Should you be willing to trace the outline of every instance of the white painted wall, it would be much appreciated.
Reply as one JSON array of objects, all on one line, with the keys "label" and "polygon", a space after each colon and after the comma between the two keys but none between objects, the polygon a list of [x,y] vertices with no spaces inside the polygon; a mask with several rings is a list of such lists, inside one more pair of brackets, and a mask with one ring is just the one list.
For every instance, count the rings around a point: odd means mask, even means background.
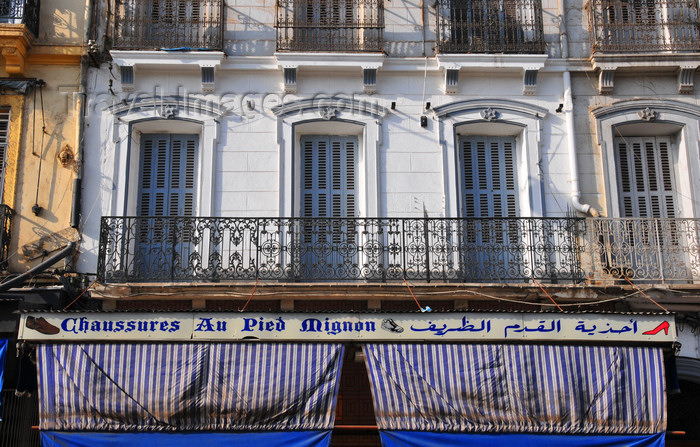
[{"label": "white painted wall", "polygon": [[[226,9],[225,57],[216,70],[216,92],[202,94],[198,65],[178,63],[176,53],[168,53],[174,64],[156,66],[147,62],[137,66],[134,92],[121,92],[117,65],[110,71],[106,64],[91,70],[83,203],[84,235],[80,265],[82,271],[95,272],[100,215],[122,214],[128,192],[117,190],[129,167],[123,165],[124,151],[139,149],[118,143],[129,134],[115,134],[120,119],[104,107],[137,98],[178,95],[196,99],[208,98],[221,113],[206,118],[216,121],[209,178],[200,180],[212,183],[211,213],[217,216],[277,216],[285,214],[285,197],[292,185],[292,168],[283,162],[290,140],[283,141],[283,119],[271,112],[274,105],[315,97],[357,97],[388,109],[396,101],[396,109],[379,118],[372,118],[377,128],[377,142],[371,148],[376,174],[376,209],[379,216],[423,217],[424,208],[433,217],[446,215],[446,192],[457,185],[446,185],[445,178],[454,177],[457,167],[446,162],[444,139],[453,139],[453,133],[440,134],[438,118],[424,108],[426,101],[434,107],[473,99],[518,101],[547,110],[539,119],[537,147],[527,147],[537,166],[527,173],[530,183],[541,185],[542,214],[549,217],[564,216],[571,212],[569,150],[566,144],[564,115],[555,111],[563,99],[562,70],[572,68],[576,138],[582,201],[602,210],[607,209],[603,164],[592,108],[630,98],[670,98],[698,105],[698,94],[679,95],[675,72],[665,72],[617,76],[613,95],[603,96],[597,93],[597,75],[584,60],[589,54],[587,19],[582,0],[567,1],[566,21],[569,28],[570,54],[574,59],[567,64],[556,58],[560,56],[556,0],[543,1],[548,60],[539,73],[536,94],[523,95],[523,70],[527,64],[508,69],[462,68],[457,95],[444,94],[444,73],[433,54],[436,21],[434,9],[425,8],[423,20],[419,1],[385,0],[385,37],[388,54],[378,72],[376,95],[364,96],[360,62],[353,66],[299,67],[297,94],[284,94],[282,70],[275,57],[274,0],[228,0]],[[427,59],[422,57],[423,21],[427,26]],[[420,127],[420,115],[429,116],[427,128]],[[128,186],[135,188],[137,173],[132,173]],[[351,114],[341,113],[338,119],[354,119]],[[109,79],[114,79],[113,94],[108,91]],[[245,103],[254,101],[254,110],[249,110]],[[365,168],[359,180],[367,181]]]}]

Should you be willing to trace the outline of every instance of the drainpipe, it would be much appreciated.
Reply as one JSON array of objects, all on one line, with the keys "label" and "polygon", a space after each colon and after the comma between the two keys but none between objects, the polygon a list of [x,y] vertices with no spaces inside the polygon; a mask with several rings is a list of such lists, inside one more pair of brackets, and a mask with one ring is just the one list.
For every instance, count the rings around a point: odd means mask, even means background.
[{"label": "drainpipe", "polygon": [[[569,157],[571,192],[571,203],[574,209],[579,212],[594,217],[598,217],[598,211],[589,204],[580,203],[580,193],[575,132],[572,90],[571,83],[571,76],[567,65],[563,74],[564,106],[566,137],[567,147],[569,151]],[[568,39],[565,18],[565,11],[564,0],[558,0],[560,32],[561,57],[566,63],[569,57],[568,50]]]},{"label": "drainpipe", "polygon": [[80,71],[81,83],[78,98],[78,120],[77,137],[78,143],[76,157],[77,172],[73,182],[72,206],[70,224],[72,228],[78,229],[80,225],[81,205],[82,179],[83,174],[85,138],[85,112],[87,96],[88,56],[90,42],[91,42],[95,4],[94,0],[89,0],[88,7],[88,16],[87,25],[84,37],[86,48],[85,54],[81,58],[81,73]]},{"label": "drainpipe", "polygon": [[41,273],[59,261],[71,255],[77,245],[75,242],[71,242],[71,243],[53,256],[22,274],[4,283],[0,284],[0,293],[5,292],[10,289],[20,285],[32,276]]}]

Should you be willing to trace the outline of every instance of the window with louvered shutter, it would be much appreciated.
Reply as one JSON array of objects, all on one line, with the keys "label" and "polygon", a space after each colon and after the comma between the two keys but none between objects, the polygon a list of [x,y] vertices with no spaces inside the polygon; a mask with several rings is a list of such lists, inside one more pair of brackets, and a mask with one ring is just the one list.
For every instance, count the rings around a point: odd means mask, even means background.
[{"label": "window with louvered shutter", "polygon": [[617,178],[620,201],[620,213],[622,217],[663,218],[675,218],[677,214],[677,203],[675,183],[675,175],[673,171],[673,157],[671,140],[667,137],[620,137],[615,139],[615,153],[617,168]]},{"label": "window with louvered shutter", "polygon": [[140,179],[138,211],[140,216],[193,216],[195,211],[196,183],[196,166],[198,139],[197,135],[180,135],[148,134],[141,137],[141,175]]},{"label": "window with louvered shutter", "polygon": [[321,136],[303,136],[301,140],[302,153],[301,212],[301,217],[355,217],[357,213],[356,204],[356,165],[357,137]]},{"label": "window with louvered shutter", "polygon": [[460,151],[462,206],[462,217],[517,217],[519,213],[517,198],[517,186],[515,144],[515,139],[510,137],[464,136],[460,139]]},{"label": "window with louvered shutter", "polygon": [[10,116],[10,107],[0,107],[0,200],[2,200],[4,191],[5,175],[7,163],[7,154],[9,138]]}]

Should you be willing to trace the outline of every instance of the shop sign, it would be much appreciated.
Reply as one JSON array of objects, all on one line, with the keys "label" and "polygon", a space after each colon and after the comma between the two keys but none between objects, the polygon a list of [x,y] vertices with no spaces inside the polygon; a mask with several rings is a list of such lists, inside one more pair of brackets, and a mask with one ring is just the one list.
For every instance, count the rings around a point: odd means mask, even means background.
[{"label": "shop sign", "polygon": [[254,340],[285,341],[440,341],[463,342],[498,341],[552,341],[670,343],[676,340],[675,322],[672,315],[517,313],[328,313],[209,313],[205,312],[151,313],[29,313],[22,315],[18,338],[31,341],[238,341]]}]

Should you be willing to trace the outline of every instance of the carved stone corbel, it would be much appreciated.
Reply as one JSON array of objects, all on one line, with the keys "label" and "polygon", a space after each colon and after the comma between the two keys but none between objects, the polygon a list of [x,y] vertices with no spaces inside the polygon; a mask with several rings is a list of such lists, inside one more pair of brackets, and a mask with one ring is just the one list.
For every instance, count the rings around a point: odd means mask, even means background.
[{"label": "carved stone corbel", "polygon": [[21,24],[3,24],[0,27],[0,52],[4,58],[6,63],[5,70],[9,75],[25,75],[26,61],[27,52],[31,47],[33,37],[25,25]]}]

